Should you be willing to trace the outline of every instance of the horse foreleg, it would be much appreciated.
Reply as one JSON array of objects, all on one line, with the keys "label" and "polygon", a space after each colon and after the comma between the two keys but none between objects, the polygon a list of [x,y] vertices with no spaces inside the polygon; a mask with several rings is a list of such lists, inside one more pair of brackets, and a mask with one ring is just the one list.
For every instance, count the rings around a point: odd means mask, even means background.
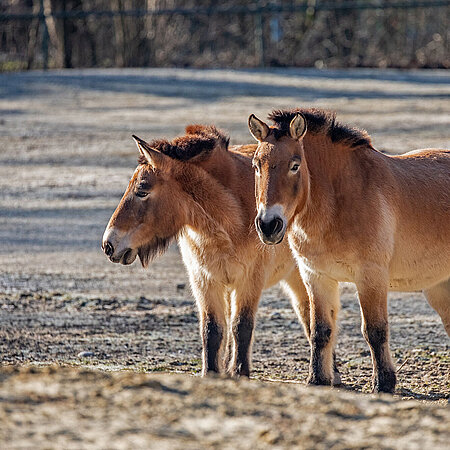
[{"label": "horse foreleg", "polygon": [[200,331],[202,342],[202,377],[211,372],[220,373],[222,363],[221,352],[224,334],[226,331],[226,309],[223,289],[219,284],[213,283],[206,283],[192,283],[193,290],[199,311],[200,323]]},{"label": "horse foreleg", "polygon": [[387,271],[381,270],[365,270],[357,283],[358,292],[362,316],[362,332],[369,346],[371,352],[373,367],[373,392],[386,392],[391,393],[395,390],[396,378],[394,365],[391,358],[389,346],[389,336],[387,302],[388,278]]},{"label": "horse foreleg", "polygon": [[302,275],[309,295],[310,303],[310,320],[311,332],[310,336],[311,350],[308,384],[319,385],[330,385],[340,383],[340,377],[338,373],[335,377],[334,347],[337,333],[336,321],[340,307],[340,302],[337,282],[326,276],[302,271]]},{"label": "horse foreleg", "polygon": [[261,293],[261,289],[250,290],[241,287],[235,290],[232,297],[233,303],[232,326],[233,347],[232,356],[229,369],[230,374],[236,376],[250,376],[251,351],[251,347],[255,322],[256,313]]},{"label": "horse foreleg", "polygon": [[[289,295],[294,309],[299,319],[303,326],[308,341],[311,346],[310,303],[308,293],[298,270],[295,268],[282,283],[283,290]],[[341,378],[337,367],[335,353],[333,356],[333,378],[332,385],[341,385]]]}]

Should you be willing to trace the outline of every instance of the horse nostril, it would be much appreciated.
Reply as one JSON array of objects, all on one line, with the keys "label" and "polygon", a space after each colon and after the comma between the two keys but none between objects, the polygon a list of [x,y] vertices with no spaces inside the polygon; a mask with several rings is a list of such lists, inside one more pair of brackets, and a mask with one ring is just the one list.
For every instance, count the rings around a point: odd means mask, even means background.
[{"label": "horse nostril", "polygon": [[279,218],[275,218],[272,222],[273,226],[273,230],[272,234],[276,235],[277,234],[281,232],[283,228],[283,221]]},{"label": "horse nostril", "polygon": [[283,227],[283,223],[281,219],[279,218],[274,218],[268,223],[266,227],[268,232],[267,234],[268,236],[272,236],[276,235],[281,231]]},{"label": "horse nostril", "polygon": [[269,222],[265,222],[260,218],[258,219],[257,220],[257,226],[260,232],[261,232],[267,237],[276,235],[280,233],[282,231],[283,227],[283,223],[282,219],[278,218],[274,218]]},{"label": "horse nostril", "polygon": [[114,248],[112,244],[109,241],[104,244],[104,248],[103,249],[105,253],[107,256],[111,256],[114,252]]}]

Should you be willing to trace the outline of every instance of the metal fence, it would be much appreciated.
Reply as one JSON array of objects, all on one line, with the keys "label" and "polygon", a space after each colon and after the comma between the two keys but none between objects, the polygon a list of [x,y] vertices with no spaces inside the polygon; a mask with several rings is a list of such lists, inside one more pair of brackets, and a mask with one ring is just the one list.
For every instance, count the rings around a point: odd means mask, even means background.
[{"label": "metal fence", "polygon": [[449,67],[450,61],[448,44],[449,34],[448,19],[450,11],[450,0],[406,1],[328,1],[308,0],[301,3],[290,2],[186,8],[150,8],[126,9],[119,7],[114,9],[83,10],[79,0],[77,9],[54,10],[45,5],[44,0],[34,2],[34,11],[17,13],[0,13],[0,69],[90,66],[197,66],[201,67],[222,66],[240,67],[301,65],[334,66]]}]

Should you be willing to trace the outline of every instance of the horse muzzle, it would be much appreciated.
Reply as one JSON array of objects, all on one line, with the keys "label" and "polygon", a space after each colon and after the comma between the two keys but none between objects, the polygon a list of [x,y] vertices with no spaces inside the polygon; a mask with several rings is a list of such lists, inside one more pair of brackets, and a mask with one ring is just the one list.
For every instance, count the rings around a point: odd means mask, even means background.
[{"label": "horse muzzle", "polygon": [[260,212],[256,218],[255,223],[256,229],[260,238],[262,242],[268,245],[272,245],[279,244],[283,240],[286,230],[286,222],[282,216],[278,215],[274,215]]},{"label": "horse muzzle", "polygon": [[105,231],[103,238],[101,247],[104,252],[111,262],[116,263],[120,263],[124,265],[128,265],[134,262],[137,256],[138,251],[131,248],[125,242],[121,242],[118,238],[117,232],[113,229],[110,228]]}]

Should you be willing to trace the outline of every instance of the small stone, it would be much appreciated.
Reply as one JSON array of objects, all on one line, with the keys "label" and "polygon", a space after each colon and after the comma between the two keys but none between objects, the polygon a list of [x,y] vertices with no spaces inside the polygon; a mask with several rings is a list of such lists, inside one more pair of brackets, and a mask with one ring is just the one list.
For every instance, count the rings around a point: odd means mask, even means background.
[{"label": "small stone", "polygon": [[81,358],[92,357],[94,356],[94,352],[90,351],[83,351],[79,353],[78,354],[77,356]]}]

